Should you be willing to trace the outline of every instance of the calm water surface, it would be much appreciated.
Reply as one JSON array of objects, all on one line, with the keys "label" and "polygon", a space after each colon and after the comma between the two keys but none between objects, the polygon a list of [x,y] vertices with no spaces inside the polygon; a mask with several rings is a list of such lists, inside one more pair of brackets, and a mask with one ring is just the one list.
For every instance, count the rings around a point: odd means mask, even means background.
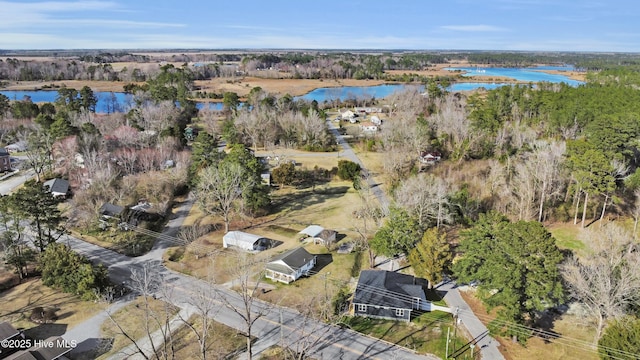
[{"label": "calm water surface", "polygon": [[[418,91],[425,91],[422,86],[400,84],[385,84],[373,86],[354,86],[323,88],[316,89],[304,95],[294,98],[310,101],[315,100],[320,103],[339,99],[343,101],[350,99],[379,99],[387,97],[396,92],[411,89],[418,89]],[[554,83],[564,82],[572,86],[577,86],[584,83],[579,81],[573,80],[562,74],[547,74],[539,70],[551,70],[568,71],[574,68],[570,66],[544,66],[542,67],[522,69],[518,68],[486,68],[464,67],[446,68],[451,71],[466,71],[463,76],[467,77],[474,76],[504,76],[521,81],[536,82],[544,81]],[[106,113],[116,111],[124,111],[132,106],[133,95],[120,92],[95,92],[98,99],[96,112]],[[54,102],[58,94],[56,90],[23,91],[10,91],[6,90],[0,92],[11,100],[22,100],[28,96],[34,102]],[[469,91],[484,88],[488,90],[511,84],[498,82],[487,83],[479,82],[460,82],[452,85],[446,90],[453,91]],[[196,103],[199,109],[206,108],[214,110],[223,110],[223,103],[210,102],[212,103]]]}]

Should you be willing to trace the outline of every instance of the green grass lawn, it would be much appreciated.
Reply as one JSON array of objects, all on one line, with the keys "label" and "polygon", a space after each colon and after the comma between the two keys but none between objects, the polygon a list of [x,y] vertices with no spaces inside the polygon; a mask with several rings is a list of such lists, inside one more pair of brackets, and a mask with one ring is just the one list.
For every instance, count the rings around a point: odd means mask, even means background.
[{"label": "green grass lawn", "polygon": [[451,314],[437,311],[425,313],[412,320],[410,323],[403,322],[369,318],[357,316],[345,318],[343,322],[352,329],[361,333],[393,343],[416,351],[420,353],[429,353],[444,358],[446,351],[446,347],[447,331],[450,330],[450,341],[449,345],[450,349],[461,347],[468,342],[459,334],[454,340],[454,327]]},{"label": "green grass lawn", "polygon": [[561,249],[566,249],[571,250],[575,252],[583,252],[586,248],[585,244],[577,237],[580,231],[579,226],[567,223],[561,224],[556,224],[548,228],[548,229],[556,240],[557,246]]}]

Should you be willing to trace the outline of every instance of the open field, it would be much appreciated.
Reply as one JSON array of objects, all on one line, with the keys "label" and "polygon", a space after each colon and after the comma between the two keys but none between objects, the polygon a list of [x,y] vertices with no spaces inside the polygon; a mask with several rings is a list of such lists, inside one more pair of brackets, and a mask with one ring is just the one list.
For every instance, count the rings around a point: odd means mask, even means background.
[{"label": "open field", "polygon": [[[19,329],[26,329],[25,333],[35,339],[44,339],[50,336],[61,335],[71,328],[96,314],[105,308],[105,304],[83,301],[74,295],[63,293],[43,285],[40,279],[30,279],[0,294],[0,321],[6,321]],[[45,310],[50,309],[55,310],[56,319],[46,324],[36,324],[29,319],[35,307],[41,307]]]},{"label": "open field", "polygon": [[[356,192],[349,181],[333,181],[327,184],[317,185],[315,189],[309,188],[300,189],[289,187],[273,190],[272,195],[273,213],[256,219],[246,220],[238,219],[231,224],[231,230],[240,230],[263,236],[281,242],[278,246],[255,255],[259,259],[266,259],[284,251],[300,245],[297,233],[308,225],[315,224],[338,231],[338,239],[345,241],[352,240],[359,236],[354,228],[353,212],[359,205],[360,201]],[[196,204],[185,221],[185,226],[196,224],[217,226],[216,230],[200,238],[186,248],[189,248],[175,261],[167,261],[167,265],[175,270],[200,277],[213,277],[218,284],[232,280],[227,270],[233,263],[232,256],[224,256],[234,251],[222,249],[222,238],[224,234],[222,222],[219,218],[203,214]],[[325,166],[334,163],[332,159],[294,157],[311,168],[316,164]],[[219,252],[222,256],[205,256],[213,252]],[[216,262],[211,274],[211,261]]]},{"label": "open field", "polygon": [[[506,338],[496,337],[500,344],[500,350],[507,360],[527,359],[536,360],[558,360],[569,359],[594,360],[598,359],[597,350],[592,347],[595,329],[585,325],[583,320],[578,318],[574,315],[564,314],[553,319],[549,318],[541,322],[544,331],[555,336],[562,336],[554,339],[550,338],[544,339],[540,337],[533,337],[528,340],[525,347]],[[475,297],[471,291],[460,291],[461,295],[481,321],[486,325],[496,317],[495,310],[490,313],[487,312],[485,307],[480,300]]]}]

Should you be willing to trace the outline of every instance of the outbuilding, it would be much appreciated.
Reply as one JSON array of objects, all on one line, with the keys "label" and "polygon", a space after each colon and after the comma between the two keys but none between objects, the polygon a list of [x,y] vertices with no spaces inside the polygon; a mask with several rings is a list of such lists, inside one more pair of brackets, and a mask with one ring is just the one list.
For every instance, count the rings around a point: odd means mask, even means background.
[{"label": "outbuilding", "polygon": [[223,248],[235,247],[247,251],[261,251],[269,248],[272,243],[270,239],[261,236],[240,231],[230,231],[223,236]]},{"label": "outbuilding", "polygon": [[311,225],[306,228],[298,233],[306,235],[312,239],[315,244],[321,244],[327,246],[329,246],[336,242],[336,238],[337,232],[334,230],[326,229],[321,226],[317,225]]}]

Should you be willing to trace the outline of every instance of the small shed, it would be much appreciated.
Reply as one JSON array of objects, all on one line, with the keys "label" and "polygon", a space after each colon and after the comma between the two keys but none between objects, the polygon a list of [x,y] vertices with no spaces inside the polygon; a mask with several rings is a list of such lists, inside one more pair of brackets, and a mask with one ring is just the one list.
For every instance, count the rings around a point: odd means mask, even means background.
[{"label": "small shed", "polygon": [[310,270],[315,266],[317,260],[317,256],[311,254],[301,247],[294,249],[286,252],[276,257],[266,265],[266,277],[270,279],[288,284],[296,280],[304,275],[308,275]]},{"label": "small shed", "polygon": [[261,251],[269,248],[271,244],[271,240],[267,238],[261,236],[240,231],[230,231],[223,236],[223,248],[236,247],[246,251]]}]

